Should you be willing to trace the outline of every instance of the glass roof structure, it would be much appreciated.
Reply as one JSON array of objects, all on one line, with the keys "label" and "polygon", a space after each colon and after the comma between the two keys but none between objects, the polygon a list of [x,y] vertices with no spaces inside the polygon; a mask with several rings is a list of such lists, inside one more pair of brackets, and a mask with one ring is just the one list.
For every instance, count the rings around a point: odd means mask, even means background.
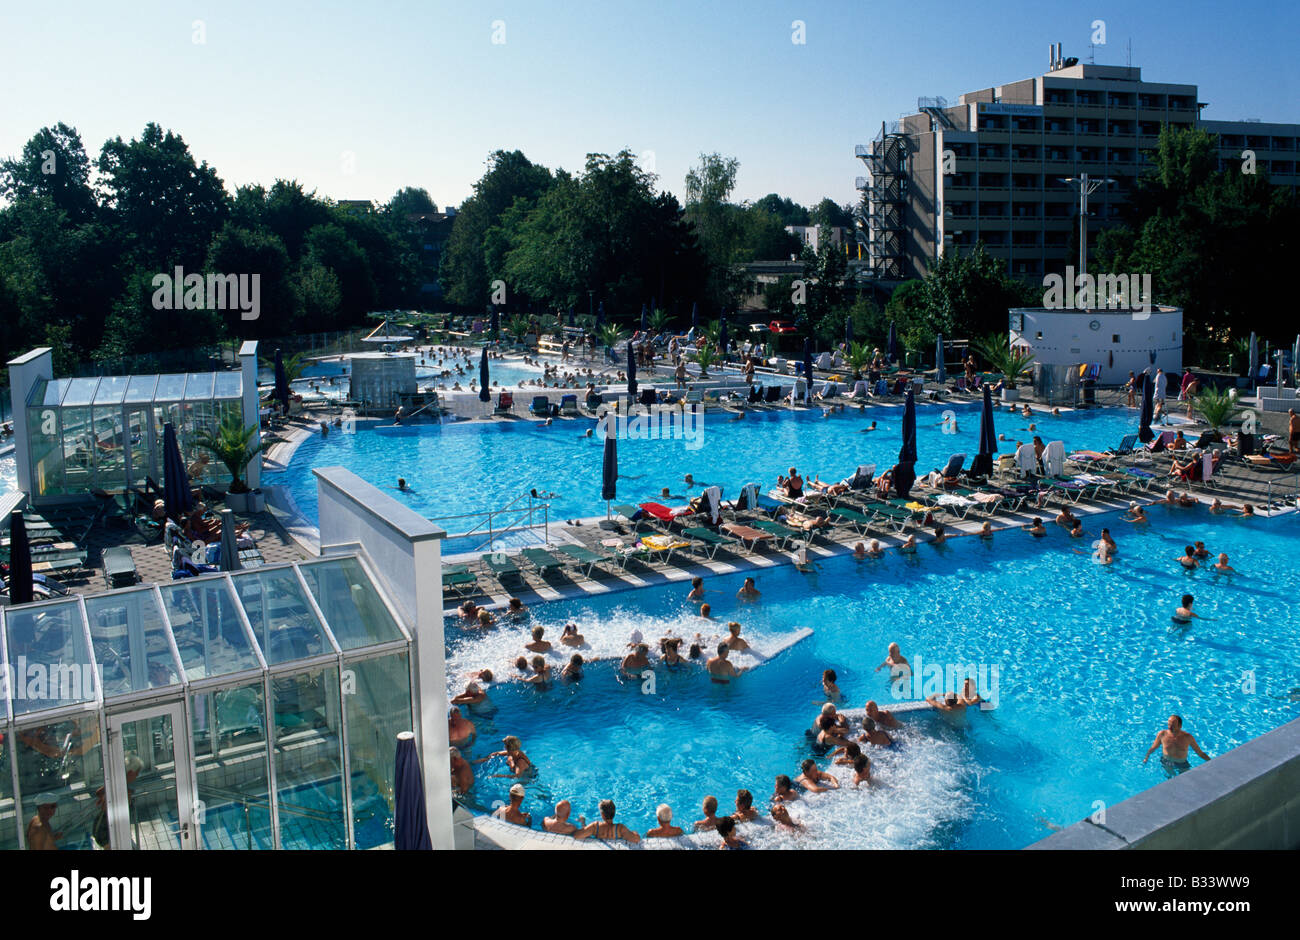
[{"label": "glass roof structure", "polygon": [[411,636],[362,555],[352,553],[0,609],[0,658],[4,672],[0,752],[0,850],[43,839],[41,806],[56,805],[51,831],[61,830],[57,848],[131,848],[368,848],[392,842],[392,775],[396,733],[412,728]]}]

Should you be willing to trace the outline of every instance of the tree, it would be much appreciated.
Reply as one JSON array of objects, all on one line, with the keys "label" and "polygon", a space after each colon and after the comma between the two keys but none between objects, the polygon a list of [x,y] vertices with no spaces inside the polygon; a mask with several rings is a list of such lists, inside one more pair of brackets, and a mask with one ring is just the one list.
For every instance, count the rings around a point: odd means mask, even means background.
[{"label": "tree", "polygon": [[981,355],[990,369],[1002,375],[1007,388],[1015,389],[1021,376],[1027,373],[1035,358],[1022,348],[1011,348],[1007,334],[993,334],[982,340],[973,341],[972,345]]},{"label": "tree", "polygon": [[[234,323],[228,319],[231,331],[258,338],[285,335],[299,329],[299,308],[287,251],[278,236],[264,229],[256,230],[241,227],[228,222],[211,242],[206,266],[209,271],[217,274],[255,275],[259,277],[260,315],[256,321]],[[235,313],[226,315],[237,321],[240,315]]]},{"label": "tree", "polygon": [[77,129],[58,122],[54,127],[44,127],[25,144],[19,158],[0,161],[0,196],[13,203],[45,196],[73,224],[91,221],[98,209],[89,179],[90,162]]},{"label": "tree", "polygon": [[701,153],[698,166],[691,167],[685,178],[685,219],[693,226],[709,266],[707,294],[709,300],[719,307],[734,304],[744,284],[733,267],[738,260],[741,228],[740,210],[728,202],[735,183],[739,162],[736,158],[725,158],[716,153],[708,154]]},{"label": "tree", "polygon": [[304,261],[310,265],[318,265],[328,269],[337,277],[340,293],[339,314],[333,323],[327,322],[320,324],[320,329],[329,329],[351,323],[360,323],[375,303],[376,290],[368,258],[357,244],[339,224],[314,226],[307,234]]},{"label": "tree", "polygon": [[437,208],[427,190],[408,186],[398,190],[385,206],[385,212],[396,217],[404,218],[410,214],[437,213]]}]

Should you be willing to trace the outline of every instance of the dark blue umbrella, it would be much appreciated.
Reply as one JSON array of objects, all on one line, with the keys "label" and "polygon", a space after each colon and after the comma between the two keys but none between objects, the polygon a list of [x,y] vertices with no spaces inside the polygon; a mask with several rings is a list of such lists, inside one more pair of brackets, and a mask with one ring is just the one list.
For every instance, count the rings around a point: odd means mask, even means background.
[{"label": "dark blue umbrella", "polygon": [[483,402],[490,402],[489,379],[488,352],[485,344],[482,350],[480,365],[479,370],[480,382],[479,399]]},{"label": "dark blue umbrella", "polygon": [[443,331],[445,332],[450,331],[451,322],[451,318],[448,316],[444,317],[443,326]]},{"label": "dark blue umbrella", "polygon": [[909,384],[907,389],[902,426],[902,445],[899,452],[898,463],[893,482],[899,497],[907,497],[916,478],[914,466],[917,461],[916,422],[916,415],[913,391],[913,386]]},{"label": "dark blue umbrella", "polygon": [[394,831],[395,849],[400,851],[433,850],[427,822],[425,792],[413,732],[398,733],[395,762],[394,793]]},{"label": "dark blue umbrella", "polygon": [[813,394],[812,387],[812,369],[813,371],[811,339],[806,337],[804,342],[803,359],[803,365],[806,384],[806,397],[810,402]]},{"label": "dark blue umbrella", "polygon": [[936,357],[937,371],[936,381],[941,384],[946,382],[946,372],[943,337],[942,333],[939,333],[937,339]]},{"label": "dark blue umbrella", "polygon": [[972,462],[970,474],[976,476],[990,476],[993,471],[993,454],[997,453],[997,445],[992,397],[989,385],[985,384],[983,390],[983,400],[978,441],[979,450]]},{"label": "dark blue umbrella", "polygon": [[630,397],[635,396],[637,392],[636,369],[636,360],[635,351],[632,342],[629,340],[627,344],[627,390]]},{"label": "dark blue umbrella", "polygon": [[163,459],[164,487],[164,505],[167,518],[179,523],[185,514],[192,510],[194,505],[190,484],[185,465],[180,454],[177,437],[173,425],[169,422],[164,425]]},{"label": "dark blue umbrella", "polygon": [[1139,438],[1142,443],[1147,443],[1154,439],[1155,435],[1151,428],[1151,423],[1153,419],[1153,389],[1154,384],[1152,378],[1144,372],[1141,377],[1143,385],[1142,392],[1142,403],[1140,413]]},{"label": "dark blue umbrella", "polygon": [[655,298],[652,296],[649,308],[652,316],[653,316],[656,310],[655,302]]},{"label": "dark blue umbrella", "polygon": [[723,361],[726,362],[729,345],[729,336],[726,318],[724,313],[720,320],[719,341],[719,345],[722,351]]},{"label": "dark blue umbrella", "polygon": [[896,362],[898,358],[897,349],[897,340],[895,324],[891,319],[889,326],[887,342],[887,358],[890,363]]},{"label": "dark blue umbrella", "polygon": [[272,398],[281,403],[286,414],[289,407],[290,388],[283,362],[282,351],[278,348],[275,352],[274,369],[274,387]]},{"label": "dark blue umbrella", "polygon": [[571,305],[569,309],[568,324],[569,327],[575,327],[575,318],[574,307]]},{"label": "dark blue umbrella", "polygon": [[647,327],[647,309],[645,304],[643,304],[641,309],[640,322],[640,330],[644,332]]},{"label": "dark blue umbrella", "polygon": [[613,428],[607,423],[603,453],[602,470],[602,497],[607,503],[607,518],[609,518],[609,502],[617,496],[617,480],[618,474],[617,451],[617,439]]},{"label": "dark blue umbrella", "polygon": [[497,308],[493,306],[491,314],[490,329],[490,333],[491,339],[495,341],[499,339],[500,323],[500,316]]},{"label": "dark blue umbrella", "polygon": [[698,329],[699,323],[698,306],[698,302],[693,302],[691,314],[691,329]]},{"label": "dark blue umbrella", "polygon": [[595,323],[595,329],[598,331],[604,325],[605,313],[603,301],[601,301],[597,308]]},{"label": "dark blue umbrella", "polygon": [[846,315],[845,320],[845,338],[846,350],[851,349],[854,342],[854,333],[851,315]]},{"label": "dark blue umbrella", "polygon": [[30,603],[33,599],[33,576],[31,551],[22,511],[17,509],[11,513],[10,526],[9,589],[10,604]]}]

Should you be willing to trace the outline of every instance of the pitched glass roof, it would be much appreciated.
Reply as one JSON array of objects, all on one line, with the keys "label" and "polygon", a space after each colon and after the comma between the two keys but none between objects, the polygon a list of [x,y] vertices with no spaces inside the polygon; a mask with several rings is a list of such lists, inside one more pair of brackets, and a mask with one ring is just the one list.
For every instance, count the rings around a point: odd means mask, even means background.
[{"label": "pitched glass roof", "polygon": [[28,397],[28,406],[56,406],[71,407],[91,405],[143,404],[153,402],[224,400],[240,399],[242,392],[242,374],[237,371],[201,373],[69,378],[54,380],[41,380],[35,383]]},{"label": "pitched glass roof", "polygon": [[359,555],[341,555],[309,562],[276,565],[10,608],[0,609],[0,653],[8,667],[7,682],[0,683],[0,721],[25,722],[51,710],[183,693],[190,684],[221,685],[223,679],[247,683],[250,673],[273,671],[277,674],[317,664],[321,657],[360,656],[391,643],[401,646],[410,642],[412,633],[402,626]]}]

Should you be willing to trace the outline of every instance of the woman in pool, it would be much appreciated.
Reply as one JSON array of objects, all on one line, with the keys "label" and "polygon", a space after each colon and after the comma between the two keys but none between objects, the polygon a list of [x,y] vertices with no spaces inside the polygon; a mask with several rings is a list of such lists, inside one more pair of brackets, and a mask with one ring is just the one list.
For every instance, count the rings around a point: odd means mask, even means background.
[{"label": "woman in pool", "polygon": [[620,667],[624,674],[640,678],[641,671],[650,667],[648,656],[648,645],[640,643],[628,654],[623,658]]},{"label": "woman in pool", "polygon": [[1194,547],[1189,545],[1185,547],[1184,554],[1175,559],[1187,570],[1194,570],[1199,566],[1199,562],[1196,556]]},{"label": "woman in pool", "polygon": [[1239,512],[1240,517],[1254,517],[1254,509],[1252,504],[1247,503],[1242,506],[1240,513]]},{"label": "woman in pool", "polygon": [[1083,538],[1084,533],[1081,519],[1076,518],[1073,525],[1068,535],[1072,538]]},{"label": "woman in pool", "polygon": [[1184,594],[1181,599],[1181,606],[1177,608],[1171,618],[1176,623],[1182,625],[1190,625],[1193,618],[1204,619],[1192,609],[1194,602],[1194,596],[1190,594]]},{"label": "woman in pool", "polygon": [[823,674],[822,681],[822,685],[823,691],[829,701],[833,702],[841,699],[842,695],[840,690],[837,685],[837,675],[833,669],[826,669]]},{"label": "woman in pool", "polygon": [[943,525],[940,523],[935,523],[933,530],[934,536],[932,540],[932,544],[937,545],[943,544],[947,539],[947,537]]},{"label": "woman in pool", "polygon": [[529,615],[528,609],[518,597],[512,597],[509,601],[508,607],[506,612],[512,621],[518,622],[527,619]]},{"label": "woman in pool", "polygon": [[663,664],[669,667],[679,667],[686,664],[687,660],[680,655],[680,646],[683,638],[677,637],[666,637],[661,640],[660,646]]},{"label": "woman in pool", "polygon": [[733,651],[750,649],[749,643],[740,636],[741,626],[739,622],[731,621],[727,625],[729,635],[725,642],[728,648]]},{"label": "woman in pool", "polygon": [[464,620],[474,621],[478,619],[479,608],[473,600],[465,600],[459,608],[459,614]]},{"label": "woman in pool", "polygon": [[576,681],[583,679],[583,670],[584,660],[580,654],[574,653],[564,668],[561,673],[561,677],[569,681]]},{"label": "woman in pool", "polygon": [[601,815],[601,819],[590,824],[576,832],[573,837],[578,840],[584,840],[593,836],[603,841],[626,841],[632,843],[640,843],[640,836],[634,831],[622,824],[614,821],[616,809],[614,801],[606,799],[599,802],[599,811]]},{"label": "woman in pool", "polygon": [[534,770],[534,766],[522,750],[520,738],[511,734],[503,738],[503,750],[493,752],[486,757],[477,760],[472,763],[483,763],[495,757],[504,757],[511,771],[511,775],[494,775],[498,776],[511,776],[520,777]]},{"label": "woman in pool", "polygon": [[793,787],[792,779],[787,774],[776,775],[774,793],[771,799],[776,803],[795,801],[800,799],[800,794]]},{"label": "woman in pool", "polygon": [[560,644],[570,647],[580,647],[585,645],[585,636],[579,633],[575,623],[568,623],[563,629]]},{"label": "woman in pool", "polygon": [[1146,524],[1150,522],[1143,508],[1136,502],[1130,502],[1128,513],[1123,517],[1125,521],[1142,524]]},{"label": "woman in pool", "polygon": [[899,546],[899,551],[902,553],[914,554],[916,552],[918,543],[914,534],[909,534],[907,538],[903,544]]},{"label": "woman in pool", "polygon": [[696,576],[691,579],[692,590],[689,593],[687,599],[694,602],[698,602],[702,600],[704,594],[703,581],[701,577]]},{"label": "woman in pool", "polygon": [[829,715],[822,715],[818,721],[818,734],[815,743],[821,748],[827,750],[837,747],[844,747],[852,743],[838,732],[842,730],[836,724],[835,718]]},{"label": "woman in pool", "polygon": [[736,812],[730,817],[737,822],[744,822],[751,821],[758,817],[759,813],[753,806],[753,795],[748,789],[739,789],[735,801]]},{"label": "woman in pool", "polygon": [[495,624],[495,620],[492,614],[485,609],[479,608],[477,612],[477,626],[481,628],[490,628]]},{"label": "woman in pool", "polygon": [[548,686],[551,682],[550,667],[542,656],[536,654],[531,661],[531,665],[533,674],[525,679],[525,682],[541,688]]},{"label": "woman in pool", "polygon": [[983,524],[979,533],[979,538],[986,540],[991,540],[993,537],[993,530],[989,521],[985,521]]}]

